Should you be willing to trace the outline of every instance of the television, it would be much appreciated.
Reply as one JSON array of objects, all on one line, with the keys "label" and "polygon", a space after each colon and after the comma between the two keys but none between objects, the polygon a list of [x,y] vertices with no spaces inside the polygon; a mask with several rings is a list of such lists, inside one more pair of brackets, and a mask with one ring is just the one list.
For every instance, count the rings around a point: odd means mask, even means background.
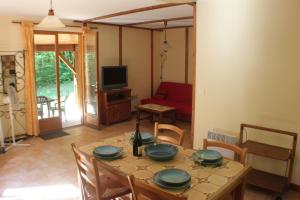
[{"label": "television", "polygon": [[128,86],[128,79],[127,70],[127,66],[103,66],[102,69],[102,89],[104,90],[117,89]]}]

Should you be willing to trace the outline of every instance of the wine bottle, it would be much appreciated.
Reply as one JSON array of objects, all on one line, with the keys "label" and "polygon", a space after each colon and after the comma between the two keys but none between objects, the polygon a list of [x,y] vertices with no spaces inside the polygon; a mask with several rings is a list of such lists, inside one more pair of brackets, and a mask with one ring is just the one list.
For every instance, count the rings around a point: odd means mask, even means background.
[{"label": "wine bottle", "polygon": [[139,128],[139,123],[136,123],[136,130],[134,135],[133,144],[133,155],[138,157],[142,156],[142,139],[141,134]]}]

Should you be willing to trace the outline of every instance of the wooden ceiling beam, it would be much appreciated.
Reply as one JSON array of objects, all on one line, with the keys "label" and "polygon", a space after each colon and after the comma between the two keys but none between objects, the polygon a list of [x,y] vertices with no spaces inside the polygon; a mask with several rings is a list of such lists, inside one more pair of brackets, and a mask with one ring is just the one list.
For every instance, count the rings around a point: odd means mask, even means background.
[{"label": "wooden ceiling beam", "polygon": [[139,22],[127,24],[125,24],[130,26],[139,25],[148,24],[160,22],[171,21],[176,21],[189,19],[193,19],[193,16],[188,16],[184,17],[170,18],[165,19],[153,20]]},{"label": "wooden ceiling beam", "polygon": [[164,28],[155,28],[154,30],[158,31],[162,31],[166,29],[170,29],[185,28],[193,28],[193,25],[188,25],[184,26],[175,26]]},{"label": "wooden ceiling beam", "polygon": [[177,6],[182,5],[189,4],[187,3],[167,3],[165,4],[160,4],[152,6],[144,7],[130,10],[124,11],[119,12],[106,15],[96,17],[85,20],[84,21],[85,23],[97,20],[105,19],[119,16],[131,14],[140,12],[144,12],[146,11],[159,9],[164,8]]},{"label": "wooden ceiling beam", "polygon": [[[89,24],[100,25],[115,26],[119,27],[120,26],[128,28],[132,28],[144,30],[154,30],[151,28],[137,27],[128,25],[116,24],[103,22],[86,22],[89,23]],[[79,20],[74,20],[74,22],[79,23],[87,23]],[[159,30],[158,30],[156,31],[161,31]]]}]

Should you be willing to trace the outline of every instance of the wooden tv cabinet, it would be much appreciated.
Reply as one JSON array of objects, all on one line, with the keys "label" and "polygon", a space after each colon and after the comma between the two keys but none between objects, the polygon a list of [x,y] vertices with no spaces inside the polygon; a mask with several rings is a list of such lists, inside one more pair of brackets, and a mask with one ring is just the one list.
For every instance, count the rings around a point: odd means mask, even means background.
[{"label": "wooden tv cabinet", "polygon": [[124,121],[130,118],[131,114],[131,89],[127,88],[121,88],[123,89],[107,90],[101,90],[99,93],[100,116],[101,123],[102,123],[106,125],[110,125],[110,124],[122,121]]}]

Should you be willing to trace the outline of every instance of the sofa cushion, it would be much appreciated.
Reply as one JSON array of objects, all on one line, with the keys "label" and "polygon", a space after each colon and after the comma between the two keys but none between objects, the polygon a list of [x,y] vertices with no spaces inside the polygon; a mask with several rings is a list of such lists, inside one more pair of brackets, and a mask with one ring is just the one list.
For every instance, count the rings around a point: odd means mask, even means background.
[{"label": "sofa cushion", "polygon": [[168,94],[166,99],[171,100],[177,102],[181,102],[185,103],[192,104],[192,85],[188,84],[180,83],[166,82],[162,82],[160,85],[159,89],[168,91]]},{"label": "sofa cushion", "polygon": [[164,89],[159,88],[156,93],[153,97],[155,99],[163,100],[167,98],[168,95],[168,91]]}]

